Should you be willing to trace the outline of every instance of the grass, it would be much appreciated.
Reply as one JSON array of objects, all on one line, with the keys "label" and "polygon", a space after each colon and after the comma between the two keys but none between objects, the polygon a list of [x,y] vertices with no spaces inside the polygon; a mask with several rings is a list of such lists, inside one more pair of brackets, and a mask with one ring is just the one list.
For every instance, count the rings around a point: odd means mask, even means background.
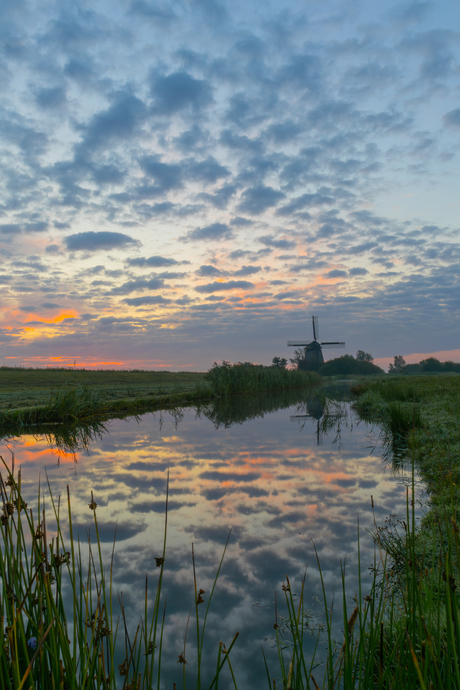
[{"label": "grass", "polygon": [[389,380],[379,380],[361,384],[351,389],[358,397],[353,406],[361,418],[381,424],[387,430],[389,439],[394,441],[406,450],[414,452],[417,469],[426,486],[430,499],[430,510],[425,520],[426,523],[437,520],[442,515],[446,505],[460,506],[460,377],[454,374],[450,375],[444,373],[440,376],[427,376],[395,377]]},{"label": "grass", "polygon": [[134,371],[105,370],[95,371],[74,368],[70,369],[55,368],[39,369],[29,369],[0,367],[0,412],[46,404],[58,391],[73,388],[86,388],[103,396],[108,403],[114,403],[121,400],[132,401],[136,399],[152,399],[170,395],[185,394],[193,389],[204,380],[204,372]]}]

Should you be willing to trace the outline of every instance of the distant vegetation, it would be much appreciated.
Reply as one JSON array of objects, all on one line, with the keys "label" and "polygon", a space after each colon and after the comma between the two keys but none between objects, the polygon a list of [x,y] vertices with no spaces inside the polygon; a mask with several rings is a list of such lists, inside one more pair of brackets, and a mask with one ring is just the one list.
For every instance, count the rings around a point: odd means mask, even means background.
[{"label": "distant vegetation", "polygon": [[224,396],[249,393],[307,387],[321,382],[321,378],[317,373],[294,370],[289,370],[281,366],[274,366],[268,367],[247,362],[234,364],[225,361],[219,366],[216,362],[205,376],[205,380],[209,385],[213,395],[218,396]]},{"label": "distant vegetation", "polygon": [[321,376],[352,375],[368,376],[369,375],[379,375],[384,374],[383,370],[372,362],[363,359],[359,360],[350,355],[345,355],[341,357],[327,361],[319,367],[318,372]]},{"label": "distant vegetation", "polygon": [[421,361],[417,364],[406,364],[399,373],[405,375],[409,374],[432,373],[440,373],[444,372],[451,373],[460,373],[460,363],[450,361],[442,362],[436,358],[431,357]]}]

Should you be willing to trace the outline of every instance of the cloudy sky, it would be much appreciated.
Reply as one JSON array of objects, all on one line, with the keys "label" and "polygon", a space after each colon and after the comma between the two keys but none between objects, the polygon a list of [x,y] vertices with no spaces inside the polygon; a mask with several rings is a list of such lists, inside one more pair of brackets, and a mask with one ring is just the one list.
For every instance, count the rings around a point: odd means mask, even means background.
[{"label": "cloudy sky", "polygon": [[459,361],[459,291],[460,5],[454,0],[404,3],[385,0],[381,3],[341,0],[283,0],[276,2],[205,0],[131,0],[52,1],[2,0],[1,53],[0,343],[0,363],[14,365],[78,364],[88,366],[206,369],[216,360],[271,362],[272,356],[289,356],[286,339],[311,337],[310,314],[318,314],[322,340],[346,340],[346,353],[367,350],[383,363],[399,353],[414,362],[431,353]]}]

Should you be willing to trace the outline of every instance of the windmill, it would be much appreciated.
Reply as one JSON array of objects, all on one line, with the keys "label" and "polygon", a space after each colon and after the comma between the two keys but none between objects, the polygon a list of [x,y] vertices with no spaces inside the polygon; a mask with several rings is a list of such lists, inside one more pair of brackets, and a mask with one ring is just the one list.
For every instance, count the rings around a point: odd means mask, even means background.
[{"label": "windmill", "polygon": [[305,348],[305,355],[304,359],[299,361],[298,368],[305,369],[315,368],[324,362],[322,351],[323,348],[341,348],[345,347],[345,342],[341,341],[327,342],[319,342],[318,317],[316,316],[312,316],[313,334],[313,341],[308,343],[297,341],[288,341],[288,346],[295,346]]}]

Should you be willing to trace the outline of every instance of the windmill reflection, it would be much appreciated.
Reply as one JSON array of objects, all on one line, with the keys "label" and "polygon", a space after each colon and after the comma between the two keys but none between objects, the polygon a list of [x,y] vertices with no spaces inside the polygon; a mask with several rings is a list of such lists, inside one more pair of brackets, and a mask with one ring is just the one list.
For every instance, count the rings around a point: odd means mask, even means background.
[{"label": "windmill reflection", "polygon": [[290,422],[300,422],[300,432],[304,429],[307,419],[311,418],[316,420],[316,430],[317,446],[321,445],[323,440],[323,435],[320,426],[320,421],[324,415],[324,411],[319,397],[305,400],[305,411],[303,414],[293,415],[290,416]]},{"label": "windmill reflection", "polygon": [[316,419],[316,432],[317,446],[322,445],[324,434],[333,429],[337,432],[334,442],[340,441],[340,425],[339,421],[346,415],[346,410],[342,404],[335,404],[332,408],[331,403],[327,398],[325,401],[318,397],[308,399],[298,407],[300,414],[290,416],[290,421],[300,423],[300,432],[304,429],[307,419]]}]

